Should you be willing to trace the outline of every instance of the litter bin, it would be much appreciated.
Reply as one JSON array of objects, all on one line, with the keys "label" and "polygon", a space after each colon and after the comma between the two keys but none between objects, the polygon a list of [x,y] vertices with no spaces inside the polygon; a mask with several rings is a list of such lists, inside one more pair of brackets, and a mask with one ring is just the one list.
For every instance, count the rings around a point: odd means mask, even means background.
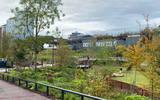
[{"label": "litter bin", "polygon": [[2,58],[0,58],[0,68],[6,68],[7,60],[8,59]]}]

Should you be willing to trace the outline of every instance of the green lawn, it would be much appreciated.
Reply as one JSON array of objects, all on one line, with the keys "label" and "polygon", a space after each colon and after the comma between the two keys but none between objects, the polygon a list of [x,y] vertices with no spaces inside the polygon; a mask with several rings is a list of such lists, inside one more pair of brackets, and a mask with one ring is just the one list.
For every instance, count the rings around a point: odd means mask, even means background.
[{"label": "green lawn", "polygon": [[[119,80],[120,81],[126,82],[130,84],[133,84],[133,82],[135,80],[135,69],[132,69],[130,71],[127,71],[127,81],[126,81],[126,68],[123,68],[123,71],[122,72],[124,74],[124,77],[116,77],[114,79]],[[141,84],[148,84],[148,79],[144,76],[138,71],[136,72],[136,85],[142,87],[143,85],[141,85]],[[142,83],[140,84],[140,83]]]},{"label": "green lawn", "polygon": [[76,56],[81,56],[88,55],[87,52],[83,51],[85,52],[78,52],[80,53],[74,52],[73,55]]},{"label": "green lawn", "polygon": [[[114,64],[108,64],[104,66],[100,66],[96,65],[92,66],[91,68],[87,70],[88,72],[89,73],[93,75],[94,73],[95,75],[95,71],[97,71],[102,70],[103,72],[106,71],[112,72],[115,73],[119,73],[119,69],[122,68],[118,65],[120,64],[112,63]],[[122,73],[125,75],[122,77],[113,77],[113,79],[128,83],[131,84],[133,84],[133,82],[135,78],[135,69],[132,68],[130,71],[127,71],[127,82],[126,81],[126,71],[127,67],[121,67],[123,68]],[[141,74],[141,73],[137,71],[136,74],[137,74],[136,77],[136,85],[142,87],[143,85],[141,84],[148,84],[148,81],[146,77]],[[107,72],[105,73],[108,74]]]}]

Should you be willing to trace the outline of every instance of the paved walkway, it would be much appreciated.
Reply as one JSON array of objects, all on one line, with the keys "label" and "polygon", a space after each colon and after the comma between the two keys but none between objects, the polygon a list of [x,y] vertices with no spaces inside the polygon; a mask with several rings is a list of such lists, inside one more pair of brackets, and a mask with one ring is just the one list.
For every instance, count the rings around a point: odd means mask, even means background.
[{"label": "paved walkway", "polygon": [[7,82],[0,80],[0,100],[52,100],[40,95],[24,89],[15,85],[7,83]]}]

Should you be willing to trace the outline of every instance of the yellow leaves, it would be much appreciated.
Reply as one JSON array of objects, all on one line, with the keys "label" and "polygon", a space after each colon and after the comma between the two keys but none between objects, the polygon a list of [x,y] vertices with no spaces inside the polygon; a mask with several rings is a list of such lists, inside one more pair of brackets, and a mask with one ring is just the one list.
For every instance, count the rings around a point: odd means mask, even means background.
[{"label": "yellow leaves", "polygon": [[132,65],[132,62],[127,62],[129,63],[125,63],[124,66],[128,66]]},{"label": "yellow leaves", "polygon": [[119,45],[115,48],[120,52],[123,51],[126,47],[124,46],[126,45]]},{"label": "yellow leaves", "polygon": [[160,68],[156,68],[156,71],[159,72],[160,72]]}]

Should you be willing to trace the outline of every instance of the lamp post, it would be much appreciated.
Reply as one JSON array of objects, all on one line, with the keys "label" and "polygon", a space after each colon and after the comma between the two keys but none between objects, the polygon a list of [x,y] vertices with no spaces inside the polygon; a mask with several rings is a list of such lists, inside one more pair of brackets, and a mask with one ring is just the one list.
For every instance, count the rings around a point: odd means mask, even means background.
[{"label": "lamp post", "polygon": [[52,36],[53,45],[52,56],[52,68],[54,64],[54,37]]}]

